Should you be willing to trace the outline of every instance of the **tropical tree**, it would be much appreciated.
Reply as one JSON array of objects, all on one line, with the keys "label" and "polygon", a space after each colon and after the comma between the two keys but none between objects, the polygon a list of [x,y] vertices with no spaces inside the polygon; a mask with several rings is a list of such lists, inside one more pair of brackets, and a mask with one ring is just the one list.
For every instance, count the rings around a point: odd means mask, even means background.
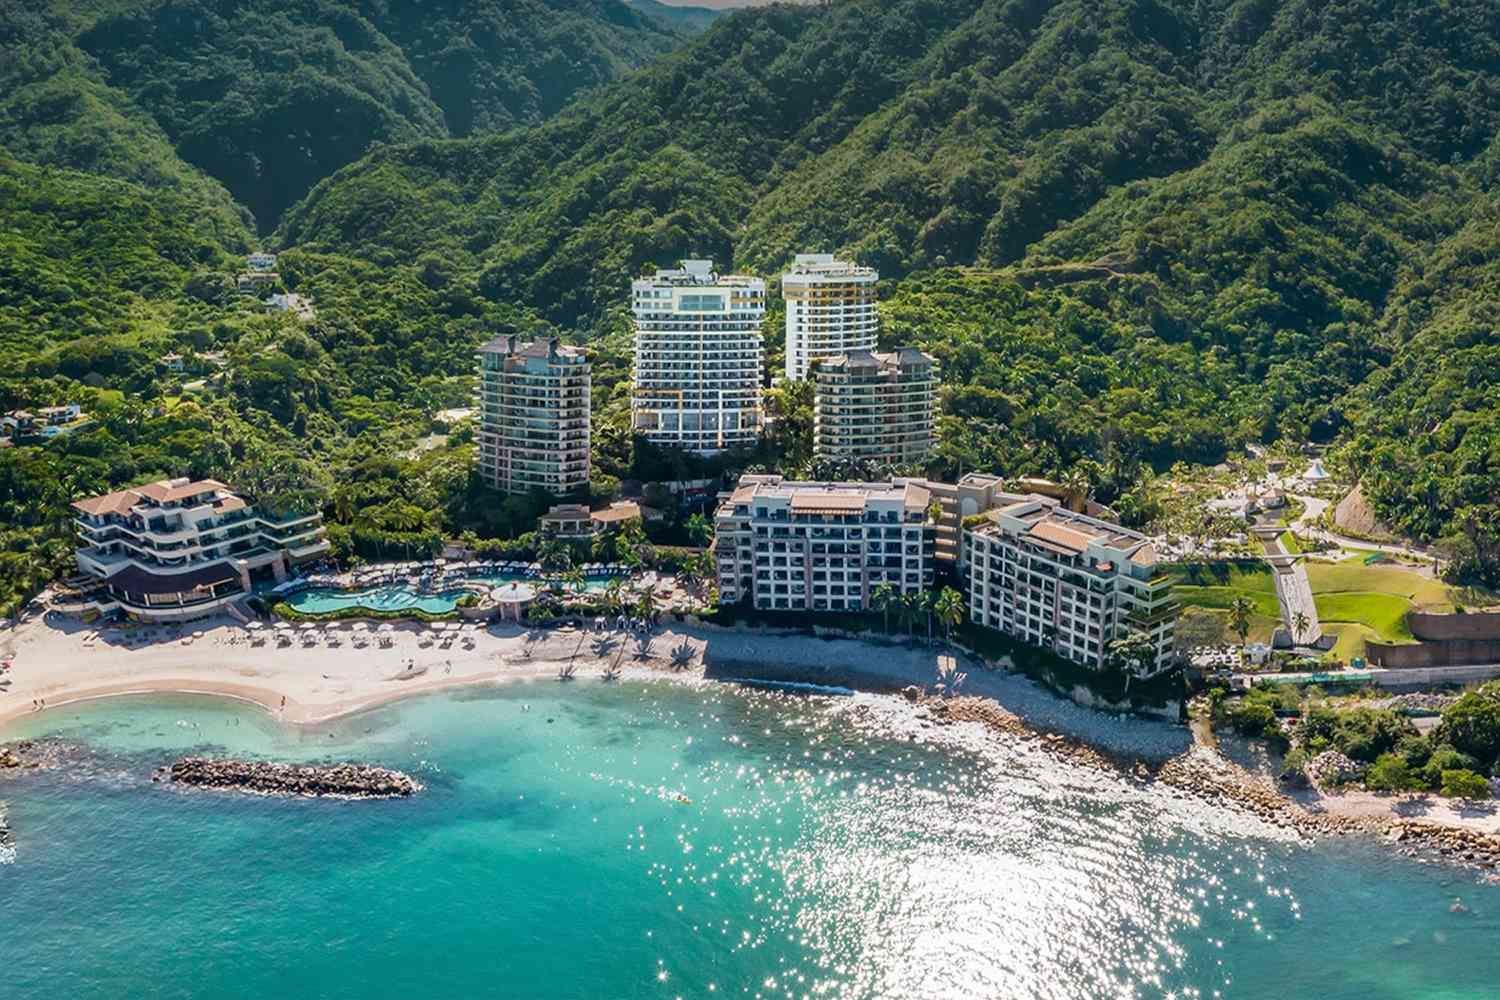
[{"label": "tropical tree", "polygon": [[962,623],[965,617],[966,609],[962,594],[954,588],[943,587],[933,604],[933,611],[944,625],[946,641],[951,645],[951,635],[953,627]]},{"label": "tropical tree", "polygon": [[1064,501],[1070,510],[1082,511],[1091,493],[1092,487],[1086,472],[1080,466],[1074,465],[1067,470],[1062,476],[1059,484],[1064,495]]},{"label": "tropical tree", "polygon": [[604,590],[604,598],[606,606],[614,614],[619,614],[623,612],[626,602],[624,578],[614,577],[609,580]]},{"label": "tropical tree", "polygon": [[890,614],[895,608],[899,600],[895,588],[888,582],[881,582],[874,590],[872,594],[872,606],[883,614],[884,622],[884,631],[890,633]]},{"label": "tropical tree", "polygon": [[541,542],[537,549],[538,560],[544,570],[559,571],[565,570],[571,567],[573,562],[572,551],[569,545],[560,538],[550,537]]},{"label": "tropical tree", "polygon": [[1117,668],[1135,676],[1147,674],[1156,663],[1156,647],[1150,636],[1139,632],[1131,632],[1125,636],[1111,641],[1108,646],[1111,661]]},{"label": "tropical tree", "polygon": [[581,567],[574,565],[563,572],[562,576],[563,580],[577,592],[581,592],[585,589],[586,583],[585,575]]},{"label": "tropical tree", "polygon": [[1298,610],[1294,615],[1291,622],[1292,631],[1295,639],[1300,646],[1304,637],[1309,631],[1312,623],[1306,613],[1302,610]]},{"label": "tropical tree", "polygon": [[713,534],[713,525],[702,513],[693,513],[684,524],[687,535],[694,545],[705,546]]},{"label": "tropical tree", "polygon": [[1230,603],[1228,609],[1228,617],[1231,630],[1240,637],[1240,642],[1243,646],[1247,640],[1250,627],[1250,619],[1255,609],[1251,600],[1243,595],[1238,595]]}]

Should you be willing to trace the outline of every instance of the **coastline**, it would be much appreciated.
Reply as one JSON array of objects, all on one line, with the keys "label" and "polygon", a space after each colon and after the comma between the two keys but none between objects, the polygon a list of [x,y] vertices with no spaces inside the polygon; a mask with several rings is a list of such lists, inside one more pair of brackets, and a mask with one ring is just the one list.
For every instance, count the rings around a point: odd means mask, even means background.
[{"label": "coastline", "polygon": [[[471,649],[421,648],[422,629],[396,628],[387,649],[277,647],[227,641],[245,634],[236,624],[220,620],[201,624],[202,635],[184,646],[179,639],[130,648],[89,640],[86,627],[57,627],[34,620],[5,635],[0,650],[17,658],[9,689],[0,694],[0,744],[11,722],[37,714],[31,699],[46,699],[45,712],[104,698],[171,694],[225,698],[255,705],[285,725],[317,725],[419,695],[493,684],[560,677],[570,668],[579,681],[613,675],[628,680],[802,683],[901,697],[914,704],[922,726],[967,723],[1038,747],[1064,762],[1114,773],[1127,781],[1163,786],[1307,837],[1359,834],[1382,838],[1409,856],[1434,856],[1500,872],[1500,816],[1493,812],[1464,815],[1444,802],[1387,799],[1363,792],[1332,796],[1311,792],[1289,794],[1196,739],[1190,727],[1099,713],[1052,694],[1021,675],[979,668],[968,658],[937,647],[701,626],[670,628],[657,633],[644,655],[632,639],[572,629],[531,632],[505,625],[479,632]],[[955,672],[967,674],[958,694],[943,698],[930,692]]]}]

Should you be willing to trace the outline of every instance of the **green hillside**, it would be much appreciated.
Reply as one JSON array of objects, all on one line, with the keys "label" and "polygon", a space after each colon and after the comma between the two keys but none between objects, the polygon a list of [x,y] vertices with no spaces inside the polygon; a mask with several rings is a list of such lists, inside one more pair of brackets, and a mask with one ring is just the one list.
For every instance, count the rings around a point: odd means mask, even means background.
[{"label": "green hillside", "polygon": [[[1500,413],[1495,305],[1500,286],[1500,8],[1488,0],[845,0],[819,5],[779,4],[728,13],[690,41],[618,0],[445,0],[419,5],[362,0],[100,0],[0,11],[0,179],[12,197],[0,207],[0,336],[21,348],[0,362],[0,396],[9,407],[78,396],[109,409],[121,389],[156,417],[126,416],[60,445],[0,451],[0,518],[17,517],[6,552],[60,539],[36,497],[57,456],[130,455],[95,472],[107,484],[183,463],[225,475],[241,460],[307,471],[325,497],[337,544],[372,555],[464,530],[506,535],[528,524],[529,503],[490,496],[470,475],[467,431],[430,439],[432,412],[468,399],[473,347],[496,332],[560,329],[595,346],[596,497],[622,479],[767,465],[809,473],[805,392],[771,389],[778,434],[757,451],[706,464],[631,441],[628,418],[629,341],[622,308],[630,276],[685,254],[772,274],[796,250],[838,250],[881,268],[886,342],[919,344],[943,362],[945,414],[931,472],[1080,473],[1133,525],[1159,514],[1158,474],[1177,462],[1216,463],[1246,444],[1311,438],[1333,444],[1340,469],[1362,478],[1382,520],[1423,539],[1440,539],[1470,580],[1500,580]],[[317,319],[304,325],[220,291],[251,237],[250,214],[283,250],[282,281],[317,302]],[[226,350],[233,375],[199,396],[151,365],[161,351]]]}]

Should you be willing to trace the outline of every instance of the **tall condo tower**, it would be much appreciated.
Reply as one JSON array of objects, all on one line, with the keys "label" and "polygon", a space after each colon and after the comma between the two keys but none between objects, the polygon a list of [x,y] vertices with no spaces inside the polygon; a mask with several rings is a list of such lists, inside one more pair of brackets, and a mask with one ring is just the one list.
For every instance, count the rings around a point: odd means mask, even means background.
[{"label": "tall condo tower", "polygon": [[524,342],[511,335],[494,338],[479,350],[480,418],[477,434],[480,476],[491,486],[506,493],[526,493],[538,487],[556,495],[587,486],[589,477],[591,371],[583,348],[561,345],[557,338]]},{"label": "tall condo tower", "polygon": [[763,322],[767,303],[764,280],[742,275],[718,275],[709,260],[683,260],[679,269],[663,270],[632,283],[632,308],[635,324],[635,364],[632,401],[633,428],[655,443],[704,454],[755,444],[762,424]]},{"label": "tall condo tower", "polygon": [[790,270],[782,275],[782,290],[786,305],[786,376],[788,380],[807,379],[812,362],[856,351],[868,351],[876,346],[879,327],[876,293],[877,273],[874,269],[836,260],[832,254],[797,254]]}]

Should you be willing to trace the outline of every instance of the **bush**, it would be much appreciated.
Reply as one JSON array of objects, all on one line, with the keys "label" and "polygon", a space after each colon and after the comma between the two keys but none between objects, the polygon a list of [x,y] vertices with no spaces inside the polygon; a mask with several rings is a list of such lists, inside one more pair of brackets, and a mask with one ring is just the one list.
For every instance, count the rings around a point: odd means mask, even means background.
[{"label": "bush", "polygon": [[1466,693],[1443,711],[1436,737],[1487,766],[1492,765],[1500,755],[1500,700],[1482,691]]},{"label": "bush", "polygon": [[1435,789],[1440,787],[1444,772],[1459,770],[1475,770],[1477,765],[1473,758],[1460,753],[1450,746],[1436,748],[1422,768],[1422,778],[1427,787]]},{"label": "bush", "polygon": [[1287,752],[1282,761],[1279,774],[1282,780],[1292,784],[1305,785],[1307,781],[1306,769],[1310,758],[1302,747],[1294,747]]},{"label": "bush", "polygon": [[1264,703],[1243,700],[1238,704],[1228,708],[1227,716],[1230,723],[1237,732],[1243,735],[1274,739],[1283,738],[1282,733],[1273,709]]},{"label": "bush", "polygon": [[1443,771],[1442,793],[1444,799],[1490,799],[1490,782],[1482,775],[1465,768],[1459,768],[1454,771]]},{"label": "bush", "polygon": [[1489,783],[1485,777],[1471,770],[1465,769],[1452,769],[1441,772],[1441,793],[1444,797],[1476,800],[1487,799],[1490,795]]},{"label": "bush", "polygon": [[1412,789],[1415,784],[1412,774],[1404,759],[1400,755],[1393,753],[1384,753],[1379,756],[1366,772],[1364,781],[1366,788],[1372,791],[1381,791],[1398,792]]},{"label": "bush", "polygon": [[1370,763],[1395,750],[1402,740],[1417,735],[1415,728],[1407,718],[1392,710],[1361,708],[1341,710],[1320,706],[1308,712],[1301,725],[1299,732],[1301,739],[1310,746],[1334,748],[1353,760]]}]

